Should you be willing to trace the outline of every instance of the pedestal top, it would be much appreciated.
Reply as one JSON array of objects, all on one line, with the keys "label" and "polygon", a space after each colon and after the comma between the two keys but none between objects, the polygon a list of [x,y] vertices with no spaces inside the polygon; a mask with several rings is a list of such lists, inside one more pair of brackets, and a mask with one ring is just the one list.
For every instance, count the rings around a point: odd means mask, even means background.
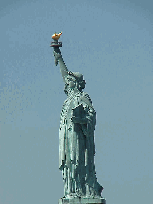
[{"label": "pedestal top", "polygon": [[73,198],[69,199],[67,198],[62,198],[60,199],[59,200],[59,204],[106,204],[106,200],[103,198]]}]

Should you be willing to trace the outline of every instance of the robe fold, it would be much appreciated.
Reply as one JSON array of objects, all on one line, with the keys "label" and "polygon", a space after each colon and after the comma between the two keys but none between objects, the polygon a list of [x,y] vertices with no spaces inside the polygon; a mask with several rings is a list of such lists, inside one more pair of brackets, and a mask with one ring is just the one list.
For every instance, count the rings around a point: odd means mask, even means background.
[{"label": "robe fold", "polygon": [[[101,192],[103,188],[97,181],[95,169],[94,158],[95,153],[94,134],[95,127],[96,121],[96,113],[92,105],[92,102],[88,94],[83,92],[79,92],[66,99],[63,105],[60,117],[59,142],[59,169],[63,172],[64,188],[64,195],[66,196],[72,194],[79,196],[101,196]],[[87,119],[87,123],[85,124],[73,123],[71,118],[74,116]]]}]

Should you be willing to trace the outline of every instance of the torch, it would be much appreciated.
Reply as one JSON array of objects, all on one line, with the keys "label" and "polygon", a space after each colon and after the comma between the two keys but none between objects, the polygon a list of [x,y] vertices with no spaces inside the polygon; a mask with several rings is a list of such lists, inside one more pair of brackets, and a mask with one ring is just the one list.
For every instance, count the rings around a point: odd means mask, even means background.
[{"label": "torch", "polygon": [[52,39],[55,41],[51,42],[50,48],[51,47],[62,47],[62,42],[58,42],[59,39],[62,33],[63,32],[58,33],[58,35],[55,31],[55,34],[52,35]]},{"label": "torch", "polygon": [[62,47],[62,42],[58,42],[59,39],[62,33],[63,32],[58,33],[58,35],[55,31],[55,34],[52,35],[52,39],[55,41],[51,42],[50,48],[51,47],[55,48],[54,49],[55,64],[57,67],[58,61],[58,59],[61,54],[59,47]]}]

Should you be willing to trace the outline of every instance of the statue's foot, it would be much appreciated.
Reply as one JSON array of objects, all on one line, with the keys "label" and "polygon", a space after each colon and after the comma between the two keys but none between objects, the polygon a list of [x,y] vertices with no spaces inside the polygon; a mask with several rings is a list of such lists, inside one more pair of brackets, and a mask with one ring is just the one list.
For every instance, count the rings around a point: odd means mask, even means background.
[{"label": "statue's foot", "polygon": [[80,198],[82,197],[76,193],[72,193],[67,195],[66,196],[65,198],[67,199]]},{"label": "statue's foot", "polygon": [[103,198],[101,196],[97,195],[87,195],[83,197],[86,198],[93,198],[91,199],[98,198]]},{"label": "statue's foot", "polygon": [[73,194],[69,194],[68,195],[67,194],[65,198],[67,199],[71,199],[75,197],[74,196]]}]

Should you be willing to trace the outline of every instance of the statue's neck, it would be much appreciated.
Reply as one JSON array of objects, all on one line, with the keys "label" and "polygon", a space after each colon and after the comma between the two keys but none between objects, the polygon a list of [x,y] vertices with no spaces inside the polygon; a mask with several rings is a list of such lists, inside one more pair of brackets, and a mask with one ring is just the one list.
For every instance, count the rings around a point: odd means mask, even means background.
[{"label": "statue's neck", "polygon": [[67,90],[67,94],[68,98],[73,97],[75,95],[80,93],[80,91],[76,88],[74,89],[69,89]]}]

